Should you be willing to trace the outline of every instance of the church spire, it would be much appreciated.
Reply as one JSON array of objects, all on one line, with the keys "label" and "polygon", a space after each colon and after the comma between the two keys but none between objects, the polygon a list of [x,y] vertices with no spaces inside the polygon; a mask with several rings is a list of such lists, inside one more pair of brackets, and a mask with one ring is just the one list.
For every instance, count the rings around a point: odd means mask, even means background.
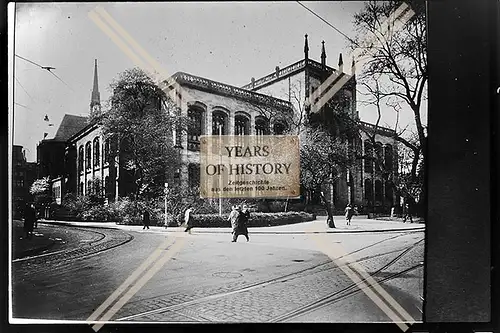
[{"label": "church spire", "polygon": [[309,35],[305,34],[305,38],[304,51],[305,59],[308,60],[308,53],[309,49],[308,44],[308,36]]},{"label": "church spire", "polygon": [[339,66],[339,71],[342,72],[343,72],[343,64],[342,53],[340,53],[339,57],[338,68]]},{"label": "church spire", "polygon": [[326,59],[327,55],[326,57],[325,45],[325,41],[322,41],[322,47],[321,60],[321,64],[323,69],[326,69]]},{"label": "church spire", "polygon": [[97,63],[97,59],[95,59],[94,73],[93,84],[93,88],[91,98],[90,109],[91,107],[91,112],[98,111],[100,110],[100,95],[98,85],[98,80]]}]

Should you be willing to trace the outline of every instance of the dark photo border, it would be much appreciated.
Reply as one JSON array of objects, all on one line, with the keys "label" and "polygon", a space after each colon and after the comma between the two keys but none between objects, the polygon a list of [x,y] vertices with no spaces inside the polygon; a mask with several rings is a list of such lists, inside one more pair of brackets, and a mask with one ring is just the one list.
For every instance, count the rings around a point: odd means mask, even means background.
[{"label": "dark photo border", "polygon": [[[500,148],[499,126],[500,94],[497,90],[500,86],[500,0],[451,0],[447,1],[429,1],[427,5],[429,82],[428,129],[428,215],[426,223],[426,235],[424,323],[411,326],[408,332],[498,332],[498,292],[500,285],[498,270],[498,255],[500,248],[498,219],[499,213],[497,195],[500,183],[498,175]],[[244,324],[158,325],[110,324],[103,327],[99,332],[180,332],[196,330],[215,330],[221,332],[248,332],[268,330],[288,332],[402,332],[395,324]],[[2,295],[1,332],[94,332],[90,325],[8,325],[8,200],[3,200],[1,207],[0,237],[2,242]],[[1,171],[5,176],[0,183],[1,197],[7,199],[8,136],[3,134],[0,149],[2,160]],[[7,3],[1,7],[2,64],[7,64]],[[7,83],[7,66],[2,66],[2,81]]]}]

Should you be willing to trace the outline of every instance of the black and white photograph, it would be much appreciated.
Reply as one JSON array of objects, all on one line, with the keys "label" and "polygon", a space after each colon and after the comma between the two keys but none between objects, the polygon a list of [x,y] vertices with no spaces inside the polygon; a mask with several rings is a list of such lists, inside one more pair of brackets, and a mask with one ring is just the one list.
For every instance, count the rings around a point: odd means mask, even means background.
[{"label": "black and white photograph", "polygon": [[[428,104],[427,23],[425,1],[185,2],[9,3],[9,131],[10,139],[9,202],[9,322],[15,324],[48,323],[77,323],[90,325],[96,332],[109,323],[392,323],[403,331],[423,321],[427,202],[427,108]],[[238,174],[222,183],[217,177],[225,165],[216,163],[233,156],[225,175]],[[206,142],[227,143],[217,151],[206,147]]]}]

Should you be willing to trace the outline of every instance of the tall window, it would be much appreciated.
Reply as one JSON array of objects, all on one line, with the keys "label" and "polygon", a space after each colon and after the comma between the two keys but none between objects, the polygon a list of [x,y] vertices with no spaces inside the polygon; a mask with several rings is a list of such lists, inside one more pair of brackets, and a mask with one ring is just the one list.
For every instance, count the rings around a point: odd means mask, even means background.
[{"label": "tall window", "polygon": [[386,170],[391,171],[392,171],[393,165],[393,151],[392,146],[388,144],[388,145],[385,146],[385,160],[385,166]]},{"label": "tall window", "polygon": [[193,150],[199,150],[199,138],[203,133],[204,122],[203,121],[203,111],[195,108],[190,108],[188,111],[189,124],[188,125],[188,149]]},{"label": "tall window", "polygon": [[381,202],[383,199],[383,193],[382,184],[381,180],[376,180],[375,183],[375,200]]},{"label": "tall window", "polygon": [[189,186],[191,187],[195,187],[200,185],[200,168],[199,164],[191,163],[190,163],[188,167],[188,178]]},{"label": "tall window", "polygon": [[93,189],[92,188],[92,184],[91,180],[88,180],[87,183],[87,189],[86,193],[87,195],[91,193],[92,193]]},{"label": "tall window", "polygon": [[365,140],[364,145],[364,154],[365,158],[364,159],[365,163],[364,170],[367,173],[371,173],[373,170],[373,147],[370,141],[369,140]]},{"label": "tall window", "polygon": [[85,148],[85,153],[86,159],[85,163],[86,165],[86,169],[90,169],[91,167],[91,145],[90,141],[86,143]]},{"label": "tall window", "polygon": [[392,206],[393,204],[393,190],[392,183],[389,181],[388,180],[385,184],[385,197],[387,202]]},{"label": "tall window", "polygon": [[273,127],[273,131],[275,135],[281,135],[285,134],[285,133],[287,129],[286,123],[283,121],[279,121],[275,123]]},{"label": "tall window", "polygon": [[104,143],[103,152],[103,160],[104,164],[105,164],[109,163],[110,155],[110,138],[106,138]]},{"label": "tall window", "polygon": [[79,172],[83,171],[84,153],[84,147],[82,146],[79,147],[78,156],[78,172]]},{"label": "tall window", "polygon": [[260,117],[256,117],[255,124],[255,129],[256,135],[269,135],[269,122],[264,117],[258,116]]},{"label": "tall window", "polygon": [[383,150],[382,145],[380,142],[376,142],[375,147],[375,171],[378,172],[380,171],[381,166],[381,162],[383,162]]},{"label": "tall window", "polygon": [[214,111],[212,115],[212,135],[219,135],[219,128],[221,129],[220,134],[222,135],[226,135],[227,133],[226,122],[227,124],[227,116],[224,112],[220,111]]},{"label": "tall window", "polygon": [[96,137],[93,142],[94,163],[94,167],[98,167],[100,163],[100,142],[99,138]]},{"label": "tall window", "polygon": [[84,183],[82,182],[80,182],[79,187],[79,194],[82,195],[83,195],[84,187]]},{"label": "tall window", "polygon": [[235,118],[235,135],[249,135],[249,120],[246,116],[240,115],[236,115]]},{"label": "tall window", "polygon": [[365,192],[365,199],[367,199],[370,203],[372,200],[373,196],[373,192],[372,183],[370,179],[366,179],[364,184]]}]

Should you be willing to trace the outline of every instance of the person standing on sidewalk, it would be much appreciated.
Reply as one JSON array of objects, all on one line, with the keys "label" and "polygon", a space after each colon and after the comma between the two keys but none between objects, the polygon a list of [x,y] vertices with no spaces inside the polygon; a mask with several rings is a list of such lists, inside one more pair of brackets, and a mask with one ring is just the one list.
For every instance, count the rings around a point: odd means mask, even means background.
[{"label": "person standing on sidewalk", "polygon": [[148,229],[149,229],[150,223],[150,215],[148,210],[146,209],[145,208],[143,215],[143,230],[147,228]]},{"label": "person standing on sidewalk", "polygon": [[191,230],[193,226],[192,215],[193,209],[194,208],[190,207],[185,211],[184,222],[185,220],[185,225],[186,227],[185,232],[189,232],[187,233],[191,234]]},{"label": "person standing on sidewalk", "polygon": [[230,214],[228,218],[228,219],[231,223],[232,229],[232,242],[236,242],[238,237],[241,233],[241,221],[242,223],[241,217],[242,211],[241,213],[241,208],[238,206],[233,206]]},{"label": "person standing on sidewalk", "polygon": [[403,223],[405,223],[408,218],[410,219],[410,223],[413,223],[412,216],[410,212],[409,204],[405,204],[404,208],[405,210],[404,216],[403,219]]},{"label": "person standing on sidewalk", "polygon": [[33,204],[28,203],[25,208],[24,217],[24,230],[26,234],[26,239],[32,239],[33,227],[37,217],[36,216],[36,212]]},{"label": "person standing on sidewalk", "polygon": [[351,220],[353,215],[354,215],[354,211],[350,204],[348,204],[345,209],[346,224],[346,225],[350,225]]}]

